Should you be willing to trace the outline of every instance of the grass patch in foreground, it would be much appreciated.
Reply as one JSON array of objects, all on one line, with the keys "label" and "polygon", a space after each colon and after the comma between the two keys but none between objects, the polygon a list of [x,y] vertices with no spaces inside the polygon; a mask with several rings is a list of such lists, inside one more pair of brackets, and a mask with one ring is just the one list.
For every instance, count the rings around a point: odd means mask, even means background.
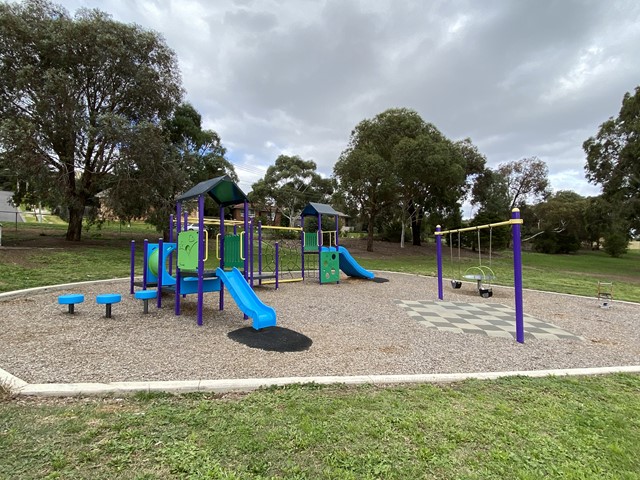
[{"label": "grass patch in foreground", "polygon": [[587,378],[511,378],[494,381],[470,381],[449,386],[427,385],[397,388],[296,386],[258,391],[236,400],[198,394],[179,397],[148,394],[122,400],[114,399],[5,402],[0,410],[1,478],[217,478],[240,479],[291,478],[389,479],[426,478],[524,479],[553,478],[583,479],[594,478],[640,478],[640,375],[613,375]]}]

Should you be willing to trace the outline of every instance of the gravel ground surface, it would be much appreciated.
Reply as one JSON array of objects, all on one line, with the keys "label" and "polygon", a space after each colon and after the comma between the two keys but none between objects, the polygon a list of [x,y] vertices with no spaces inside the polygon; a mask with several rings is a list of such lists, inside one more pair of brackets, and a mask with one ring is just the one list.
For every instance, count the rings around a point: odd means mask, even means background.
[{"label": "gravel ground surface", "polygon": [[[0,301],[0,367],[29,383],[184,380],[328,375],[447,373],[636,365],[640,365],[640,305],[614,302],[611,309],[601,309],[596,299],[527,291],[524,297],[524,312],[583,337],[585,341],[528,339],[524,345],[508,339],[437,331],[420,325],[395,304],[394,300],[435,300],[437,295],[436,279],[385,272],[376,276],[390,279],[386,284],[344,277],[339,285],[319,285],[314,282],[284,284],[277,292],[271,287],[256,288],[260,299],[277,310],[278,325],[310,337],[313,342],[307,351],[282,353],[251,348],[228,338],[229,333],[249,325],[228,295],[225,312],[217,311],[218,293],[205,293],[205,318],[203,327],[196,326],[194,295],[185,298],[182,316],[173,316],[173,296],[165,294],[163,310],[151,306],[149,315],[142,315],[142,303],[128,294],[128,282],[118,281],[81,286]],[[445,289],[445,301],[499,303],[513,307],[513,289],[495,286],[493,298],[483,299],[477,295],[473,285],[465,284],[461,290]],[[101,293],[123,293],[123,302],[113,306],[113,319],[104,318],[104,306],[95,305],[95,296]],[[66,306],[57,305],[57,296],[63,293],[85,293],[86,301],[76,307],[76,315],[66,314]]]}]

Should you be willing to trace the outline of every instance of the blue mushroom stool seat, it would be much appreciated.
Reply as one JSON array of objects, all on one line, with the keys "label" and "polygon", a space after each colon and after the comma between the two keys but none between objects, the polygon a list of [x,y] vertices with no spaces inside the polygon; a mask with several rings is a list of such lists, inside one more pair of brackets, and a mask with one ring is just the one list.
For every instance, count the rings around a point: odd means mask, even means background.
[{"label": "blue mushroom stool seat", "polygon": [[136,299],[140,299],[144,301],[143,313],[146,314],[148,313],[148,301],[151,299],[157,298],[157,290],[140,290],[135,292],[134,296]]},{"label": "blue mushroom stool seat", "polygon": [[115,303],[119,303],[121,300],[121,294],[100,294],[102,295],[97,295],[96,300],[98,304],[106,304],[106,317],[111,319],[111,305]]},{"label": "blue mushroom stool seat", "polygon": [[84,300],[84,295],[80,294],[66,294],[58,296],[58,303],[61,305],[68,305],[68,313],[73,314],[74,312],[74,308],[75,304],[82,303]]}]

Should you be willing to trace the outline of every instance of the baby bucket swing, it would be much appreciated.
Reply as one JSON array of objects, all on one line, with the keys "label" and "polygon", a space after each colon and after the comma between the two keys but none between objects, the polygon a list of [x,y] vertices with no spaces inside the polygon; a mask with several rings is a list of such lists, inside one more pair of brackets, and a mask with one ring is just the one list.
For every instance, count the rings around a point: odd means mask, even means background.
[{"label": "baby bucket swing", "polygon": [[479,262],[478,266],[469,267],[464,273],[463,278],[476,281],[479,295],[484,298],[488,298],[492,297],[492,282],[496,277],[491,267],[492,251],[492,229],[490,226],[489,233],[489,266],[482,265],[482,261],[480,237],[480,229],[477,230],[478,238],[478,252]]},{"label": "baby bucket swing", "polygon": [[[461,272],[460,267],[461,263],[460,252],[460,232],[458,232],[458,264],[457,262],[458,269],[458,273],[457,277],[452,274],[451,285],[453,289],[460,289],[462,285],[462,281],[457,279],[461,277]],[[449,236],[450,255],[451,263],[451,271],[454,275],[454,270],[453,251],[452,234],[450,231]]]}]

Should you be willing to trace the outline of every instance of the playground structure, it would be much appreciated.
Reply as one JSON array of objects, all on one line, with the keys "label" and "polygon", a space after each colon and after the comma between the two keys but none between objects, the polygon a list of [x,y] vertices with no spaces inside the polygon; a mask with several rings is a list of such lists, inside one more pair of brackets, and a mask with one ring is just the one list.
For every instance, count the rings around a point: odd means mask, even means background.
[{"label": "playground structure", "polygon": [[[513,208],[511,219],[503,222],[442,231],[441,226],[437,225],[435,234],[436,241],[438,283],[438,300],[444,300],[443,283],[442,254],[442,236],[449,234],[451,239],[451,234],[469,231],[477,231],[480,240],[479,231],[485,229],[491,229],[504,226],[511,226],[512,230],[515,305],[516,319],[516,340],[520,343],[524,343],[524,332],[522,282],[521,226],[523,222],[518,208]],[[496,277],[491,268],[481,264],[480,244],[478,245],[480,265],[466,270],[462,278],[476,281],[479,294],[484,298],[489,298],[492,294],[490,283]],[[453,288],[461,288],[461,282],[456,279],[452,279],[451,283]],[[460,253],[460,243],[458,239],[458,250]],[[489,251],[491,253],[491,239]]]},{"label": "playground structure", "polygon": [[[311,269],[308,261],[305,267],[305,255],[317,254],[319,283],[339,282],[339,268],[348,275],[368,279],[373,278],[373,274],[359,266],[347,250],[338,245],[338,212],[323,204],[309,204],[302,215],[301,227],[265,226],[249,218],[248,198],[227,175],[201,182],[177,198],[176,215],[170,217],[169,242],[159,239],[158,243],[144,242],[142,290],[146,291],[150,286],[156,286],[158,292],[169,291],[175,294],[175,315],[181,315],[181,299],[188,294],[197,294],[197,325],[203,325],[204,292],[219,292],[219,309],[224,310],[225,288],[246,317],[252,318],[254,329],[259,330],[276,325],[276,311],[260,300],[252,288],[256,285],[275,284],[276,290],[282,282],[303,281]],[[211,197],[219,207],[219,218],[213,219],[204,217],[205,196]],[[225,220],[225,207],[243,204],[243,221]],[[318,216],[318,232],[303,232],[304,218],[309,215]],[[322,214],[335,215],[336,231],[322,232]],[[131,242],[131,272],[130,293],[134,295],[135,257],[135,241]],[[183,203],[197,199],[197,218],[188,215]],[[162,307],[162,295],[158,294],[147,298],[156,298],[158,308]],[[210,251],[214,248],[216,258],[209,260]]]},{"label": "playground structure", "polygon": [[[317,259],[317,265],[318,279],[321,284],[339,282],[340,270],[351,277],[367,279],[374,279],[374,274],[360,266],[350,254],[347,249],[339,245],[339,218],[341,214],[328,205],[310,202],[303,210],[301,216],[301,227],[304,231],[304,222],[306,217],[316,217],[318,226],[317,231],[309,232],[303,232],[303,252],[309,259]],[[333,216],[335,220],[335,230],[322,231],[322,219],[323,215]],[[303,272],[305,271],[304,264],[305,257],[303,254]]]}]

